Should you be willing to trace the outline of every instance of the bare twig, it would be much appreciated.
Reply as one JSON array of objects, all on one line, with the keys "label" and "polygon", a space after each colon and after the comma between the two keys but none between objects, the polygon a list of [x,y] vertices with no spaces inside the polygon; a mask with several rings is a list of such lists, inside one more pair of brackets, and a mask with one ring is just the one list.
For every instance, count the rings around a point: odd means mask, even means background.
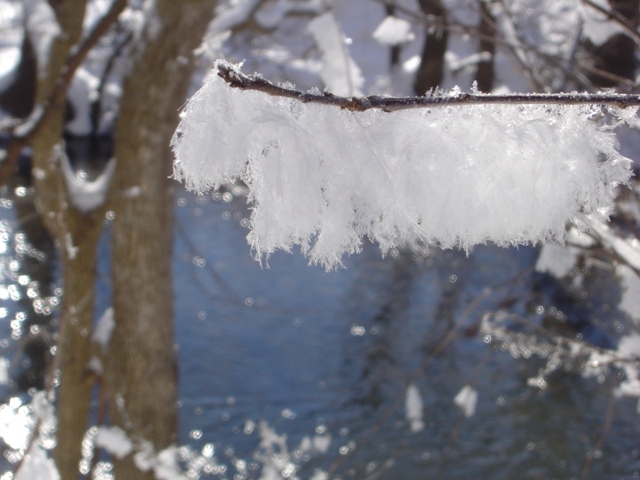
[{"label": "bare twig", "polygon": [[363,97],[340,97],[327,92],[319,93],[298,91],[292,88],[276,85],[256,75],[245,75],[237,68],[227,63],[221,62],[217,64],[217,74],[233,88],[260,91],[269,95],[297,100],[303,103],[314,103],[337,107],[356,112],[361,112],[372,109],[378,109],[388,112],[418,108],[448,106],[465,106],[485,104],[510,104],[514,105],[527,104],[582,105],[586,104],[609,105],[621,107],[640,106],[640,94],[602,93],[545,93],[533,94],[521,93],[501,95],[474,93],[437,94],[420,97],[384,97],[375,95]]},{"label": "bare twig", "polygon": [[616,396],[615,395],[615,384],[612,384],[608,401],[604,424],[603,424],[601,432],[592,450],[588,454],[584,465],[581,471],[580,479],[583,480],[587,479],[595,458],[599,451],[601,452],[602,447],[612,426],[614,409]]}]

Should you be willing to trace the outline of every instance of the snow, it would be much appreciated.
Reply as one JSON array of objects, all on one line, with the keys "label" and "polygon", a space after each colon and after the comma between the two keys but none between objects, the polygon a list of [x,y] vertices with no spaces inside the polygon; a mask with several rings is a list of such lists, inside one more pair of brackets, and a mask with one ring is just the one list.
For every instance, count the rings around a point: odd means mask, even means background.
[{"label": "snow", "polygon": [[[582,33],[584,37],[590,40],[594,45],[599,46],[605,43],[608,39],[617,34],[621,33],[625,33],[624,27],[614,20],[609,19],[604,14],[585,4],[581,4],[580,12],[583,23],[582,28]],[[611,11],[611,7],[607,0],[593,0],[593,2],[607,11]]]},{"label": "snow", "polygon": [[67,93],[67,98],[73,110],[73,118],[65,123],[65,131],[73,135],[80,136],[90,135],[93,129],[91,122],[91,101],[96,98],[99,79],[83,68],[79,68],[76,72]]},{"label": "snow", "polygon": [[86,35],[93,29],[98,22],[107,12],[112,4],[112,0],[93,0],[88,2],[87,2],[84,21],[83,22],[83,30]]},{"label": "snow", "polygon": [[47,397],[46,392],[40,391],[34,394],[30,405],[23,404],[21,398],[13,397],[6,403],[0,406],[0,437],[8,447],[25,455],[14,479],[27,480],[55,480],[60,478],[53,462],[47,456],[46,449],[52,448],[55,444],[52,434],[55,430],[56,419],[53,406]]},{"label": "snow", "polygon": [[640,398],[640,372],[637,365],[640,357],[640,334],[633,333],[621,338],[618,346],[617,355],[620,358],[629,360],[633,359],[633,362],[626,362],[621,365],[626,377],[617,388],[615,393],[619,396],[627,396]]},{"label": "snow", "polygon": [[103,448],[108,452],[116,457],[116,458],[121,459],[133,451],[133,445],[124,431],[118,427],[103,427],[105,426],[99,428],[94,439],[96,447]]},{"label": "snow", "polygon": [[571,273],[577,261],[579,254],[577,249],[554,244],[545,244],[542,248],[534,269],[539,272],[548,272],[557,278],[561,278]]},{"label": "snow", "polygon": [[387,16],[383,21],[376,29],[373,33],[373,38],[381,44],[390,46],[399,45],[406,43],[414,39],[415,37],[411,30],[411,24],[406,20],[398,18],[394,16]]},{"label": "snow", "polygon": [[43,116],[45,112],[45,110],[42,105],[36,105],[32,110],[28,117],[19,125],[15,128],[13,132],[15,136],[19,138],[28,136],[34,129]]},{"label": "snow", "polygon": [[106,353],[112,332],[115,327],[114,311],[112,307],[108,307],[100,318],[92,335],[92,341],[100,346],[103,352]]},{"label": "snow", "polygon": [[618,255],[631,267],[640,272],[640,242],[637,238],[628,239],[622,238],[613,233],[608,226],[598,219],[590,218],[588,221],[591,230],[602,243],[604,247],[612,251]]},{"label": "snow", "polygon": [[620,278],[620,283],[623,289],[622,298],[618,306],[621,310],[625,312],[637,322],[640,322],[640,278],[637,273],[633,269],[626,265],[616,265],[616,273]]},{"label": "snow", "polygon": [[423,401],[419,391],[413,382],[407,388],[405,401],[406,417],[407,420],[410,424],[410,428],[411,432],[418,432],[424,430],[423,411]]},{"label": "snow", "polygon": [[490,241],[502,246],[565,240],[568,220],[585,221],[585,213],[604,220],[611,208],[618,184],[628,182],[631,161],[618,153],[614,131],[591,120],[598,108],[588,106],[536,105],[479,105],[407,110],[388,113],[378,111],[354,112],[231,88],[213,72],[203,87],[189,100],[172,143],[175,152],[174,177],[201,194],[240,177],[249,187],[249,200],[253,208],[248,239],[257,258],[263,259],[278,248],[289,252],[295,245],[314,262],[330,269],[340,265],[343,255],[360,252],[364,236],[378,243],[384,254],[391,248],[417,242],[467,249]]},{"label": "snow", "polygon": [[4,91],[14,83],[16,77],[17,71],[16,67],[20,59],[20,47],[11,47],[3,49],[0,53],[0,92]]},{"label": "snow", "polygon": [[321,77],[326,86],[328,91],[340,96],[357,96],[362,94],[361,89],[364,81],[359,68],[349,54],[345,38],[332,12],[328,12],[314,18],[308,25],[307,30],[313,37],[322,54],[323,67],[321,73]]},{"label": "snow", "polygon": [[19,398],[13,397],[9,402],[0,406],[0,437],[11,449],[20,450],[27,448],[32,428],[34,427],[35,423],[27,405],[22,404]]},{"label": "snow", "polygon": [[263,4],[255,14],[255,20],[262,28],[268,30],[277,28],[287,15],[294,13],[303,14],[319,14],[326,9],[324,0],[308,0],[304,3],[294,0],[278,0],[270,4]]},{"label": "snow", "polygon": [[48,65],[49,51],[53,40],[62,33],[54,11],[47,0],[25,0],[24,7],[25,16],[27,20],[26,26],[33,44],[37,60],[39,76],[43,76],[46,72]]},{"label": "snow", "polygon": [[102,173],[94,181],[88,181],[76,175],[66,154],[61,154],[60,159],[62,167],[62,171],[71,203],[76,208],[81,212],[86,213],[90,212],[102,206],[106,200],[108,193],[110,183],[115,167],[115,160],[110,160],[106,165]]},{"label": "snow", "polygon": [[102,376],[104,371],[102,364],[102,363],[98,357],[94,356],[93,355],[87,363],[87,370],[93,372],[99,376]]},{"label": "snow", "polygon": [[454,402],[463,412],[466,417],[471,417],[475,414],[478,396],[477,391],[472,387],[466,384],[454,398]]},{"label": "snow", "polygon": [[0,385],[6,385],[9,383],[10,375],[9,371],[10,365],[11,365],[9,360],[5,358],[1,357],[0,358]]},{"label": "snow", "polygon": [[53,460],[49,459],[44,449],[40,447],[37,443],[33,443],[25,457],[23,462],[13,480],[59,480],[60,476],[54,464]]},{"label": "snow", "polygon": [[152,470],[157,480],[187,480],[187,477],[182,474],[177,459],[177,449],[175,445],[170,446],[156,454],[151,443],[146,441],[143,441],[134,455],[134,463],[141,471],[146,472]]},{"label": "snow", "polygon": [[[298,465],[296,460],[301,453],[308,454],[327,454],[331,441],[331,436],[327,434],[315,435],[312,441],[307,435],[302,440],[299,447],[294,452],[290,452],[287,446],[287,435],[278,434],[266,421],[260,421],[259,425],[260,443],[254,455],[255,460],[262,464],[260,480],[280,480],[284,478],[295,480],[299,480],[297,473]],[[236,462],[235,466],[241,476],[246,475],[246,463]],[[324,478],[325,472],[316,469],[313,478]]]},{"label": "snow", "polygon": [[259,4],[261,0],[240,0],[235,2],[226,8],[216,13],[208,32],[213,36],[217,35],[234,28],[248,21],[250,17]]}]

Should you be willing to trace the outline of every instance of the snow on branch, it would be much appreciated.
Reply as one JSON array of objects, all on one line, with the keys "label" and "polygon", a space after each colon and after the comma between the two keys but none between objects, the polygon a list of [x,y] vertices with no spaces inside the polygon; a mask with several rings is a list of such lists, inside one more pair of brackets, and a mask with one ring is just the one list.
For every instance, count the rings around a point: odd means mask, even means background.
[{"label": "snow on branch", "polygon": [[[341,264],[342,256],[359,252],[365,237],[379,244],[382,251],[415,242],[467,249],[487,241],[505,245],[564,240],[567,221],[579,222],[587,213],[606,219],[618,185],[629,181],[631,161],[618,153],[614,126],[635,114],[635,108],[618,108],[618,101],[601,102],[605,95],[593,96],[599,105],[572,102],[570,94],[565,103],[547,102],[525,105],[533,97],[522,95],[523,101],[495,102],[488,95],[454,93],[416,99],[387,99],[380,97],[349,99],[273,85],[255,76],[246,76],[227,63],[217,62],[202,88],[188,101],[172,143],[175,154],[174,177],[201,194],[238,178],[249,186],[248,200],[253,206],[248,240],[256,256],[261,259],[278,249],[289,251],[297,245],[311,261],[332,268]],[[482,98],[485,102],[454,101],[459,98]],[[401,100],[397,109],[391,101]]]}]

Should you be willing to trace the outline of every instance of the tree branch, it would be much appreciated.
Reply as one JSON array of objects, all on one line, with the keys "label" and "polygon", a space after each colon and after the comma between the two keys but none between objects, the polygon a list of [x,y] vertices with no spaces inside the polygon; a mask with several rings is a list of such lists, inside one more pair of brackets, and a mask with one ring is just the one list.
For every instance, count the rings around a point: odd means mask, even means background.
[{"label": "tree branch", "polygon": [[318,93],[298,91],[292,88],[275,85],[255,74],[246,76],[236,66],[220,61],[216,66],[218,75],[234,89],[260,91],[269,95],[293,99],[305,103],[314,103],[338,107],[355,112],[361,112],[372,109],[379,109],[387,112],[417,108],[448,106],[458,105],[463,106],[486,104],[552,104],[571,105],[588,104],[611,105],[623,108],[640,105],[640,94],[602,93],[558,93],[526,94],[520,93],[501,95],[462,92],[450,95],[430,95],[419,97],[384,97],[375,95],[364,97],[339,97],[328,92]]},{"label": "tree branch", "polygon": [[127,0],[115,0],[110,8],[95,26],[83,42],[74,48],[63,67],[52,91],[46,101],[34,108],[30,116],[22,123],[12,129],[12,138],[0,165],[0,185],[3,185],[14,171],[20,154],[23,149],[45,123],[51,111],[50,106],[64,101],[69,86],[77,69],[82,63],[89,52],[116,21],[120,14],[127,6]]},{"label": "tree branch", "polygon": [[582,0],[582,3],[605,15],[607,19],[612,20],[619,24],[631,38],[635,41],[637,46],[640,46],[640,34],[632,22],[619,12],[613,9],[608,9],[597,3],[592,0]]}]

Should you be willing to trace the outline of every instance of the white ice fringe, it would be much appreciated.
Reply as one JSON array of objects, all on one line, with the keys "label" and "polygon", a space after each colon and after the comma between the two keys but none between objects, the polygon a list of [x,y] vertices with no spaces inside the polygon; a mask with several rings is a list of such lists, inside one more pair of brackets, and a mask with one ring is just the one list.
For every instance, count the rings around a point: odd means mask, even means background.
[{"label": "white ice fringe", "polygon": [[386,113],[379,111],[355,112],[230,88],[216,73],[215,65],[204,86],[189,100],[172,143],[176,157],[173,176],[200,194],[234,179],[242,179],[249,187],[249,201],[253,207],[248,241],[259,259],[278,249],[289,251],[297,244],[312,262],[330,268],[341,264],[342,255],[360,252],[364,236],[379,244],[382,251],[414,241],[466,249],[485,242],[507,245],[564,240],[566,223],[591,213],[606,218],[611,208],[617,185],[629,181],[631,161],[619,154],[613,127],[594,121],[601,107],[550,105],[486,105],[425,108]]}]

